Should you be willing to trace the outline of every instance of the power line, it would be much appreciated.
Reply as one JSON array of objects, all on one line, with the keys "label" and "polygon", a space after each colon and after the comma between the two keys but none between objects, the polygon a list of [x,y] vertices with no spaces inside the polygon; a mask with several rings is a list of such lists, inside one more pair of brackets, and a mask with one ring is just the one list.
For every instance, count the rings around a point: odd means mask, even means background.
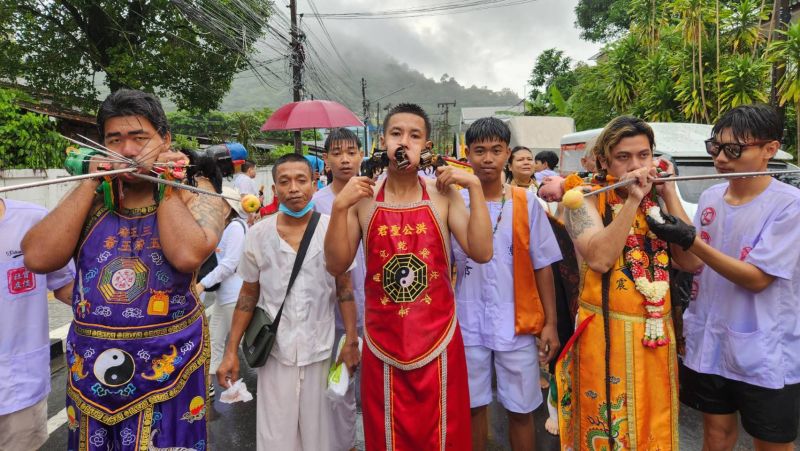
[{"label": "power line", "polygon": [[410,18],[428,16],[433,16],[454,14],[519,5],[530,3],[537,0],[469,0],[444,3],[416,8],[398,9],[368,12],[323,13],[315,15],[323,18],[334,20],[357,19],[366,20],[401,18]]}]

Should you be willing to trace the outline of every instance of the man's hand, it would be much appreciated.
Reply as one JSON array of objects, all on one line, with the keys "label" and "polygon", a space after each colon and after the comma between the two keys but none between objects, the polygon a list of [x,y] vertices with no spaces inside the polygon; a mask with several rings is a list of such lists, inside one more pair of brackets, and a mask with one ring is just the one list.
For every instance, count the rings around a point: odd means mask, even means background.
[{"label": "man's hand", "polygon": [[646,220],[650,230],[659,238],[669,243],[673,243],[678,245],[686,251],[693,245],[696,235],[696,228],[692,225],[686,223],[672,215],[662,212],[662,216],[664,220],[663,224],[656,221],[648,215]]},{"label": "man's hand", "polygon": [[199,294],[203,293],[205,291],[205,287],[200,283],[198,282],[195,286],[195,291]]},{"label": "man's hand", "polygon": [[463,170],[455,168],[451,166],[441,166],[435,170],[437,175],[436,182],[436,187],[439,192],[442,193],[446,191],[450,185],[456,184],[466,188],[473,186],[480,186],[480,181],[475,175]]},{"label": "man's hand", "polygon": [[628,195],[634,200],[640,201],[650,192],[652,185],[652,180],[656,178],[657,176],[655,168],[651,166],[652,167],[644,167],[628,173],[619,180],[623,181],[631,179],[636,179],[636,182],[627,186]]},{"label": "man's hand", "polygon": [[216,375],[218,383],[223,387],[228,388],[232,385],[232,383],[239,379],[240,362],[237,354],[226,352],[221,363],[218,367]]},{"label": "man's hand", "polygon": [[358,339],[354,341],[346,341],[342,349],[336,362],[337,367],[340,363],[344,363],[348,370],[351,377],[354,374],[360,362],[361,356],[358,346]]},{"label": "man's hand", "polygon": [[375,181],[366,176],[359,176],[357,177],[352,177],[345,186],[335,198],[334,204],[339,208],[344,208],[348,209],[359,202],[361,200],[367,198],[371,198],[374,194]]},{"label": "man's hand", "polygon": [[539,351],[539,358],[540,366],[549,363],[556,356],[560,346],[556,325],[554,324],[546,324],[543,328],[537,343]]},{"label": "man's hand", "polygon": [[[675,171],[672,162],[667,159],[656,159],[657,166],[661,167],[663,172],[660,175],[660,177],[669,177],[673,176]],[[656,188],[657,192],[660,197],[664,197],[666,193],[675,193],[675,182],[667,182],[665,183],[657,183]]]},{"label": "man's hand", "polygon": [[174,178],[181,179],[185,178],[186,174],[186,166],[188,163],[188,157],[184,154],[170,149],[169,150],[159,153],[155,163],[162,163],[168,165],[172,162],[172,166],[166,166],[171,172],[171,174]]}]

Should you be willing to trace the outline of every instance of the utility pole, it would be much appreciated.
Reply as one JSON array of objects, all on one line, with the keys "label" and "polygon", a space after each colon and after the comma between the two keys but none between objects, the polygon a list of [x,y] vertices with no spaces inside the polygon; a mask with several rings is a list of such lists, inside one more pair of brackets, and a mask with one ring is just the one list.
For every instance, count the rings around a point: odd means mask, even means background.
[{"label": "utility pole", "polygon": [[[301,34],[298,29],[297,22],[297,0],[290,0],[289,9],[290,7],[291,29],[291,50],[292,56],[291,60],[293,87],[293,101],[297,102],[302,100],[302,91],[303,87],[302,74],[304,59],[304,52],[301,40]],[[293,135],[295,151],[296,154],[302,154],[302,140],[300,131],[294,131]]]},{"label": "utility pole", "polygon": [[[451,106],[456,107],[456,101],[451,102],[445,102],[437,104],[441,111],[443,109],[444,118],[442,127],[443,133],[439,136],[440,140],[445,139],[449,136],[450,132],[449,115],[449,107]],[[440,145],[437,147],[445,147],[438,143]]]},{"label": "utility pole", "polygon": [[369,142],[369,134],[368,130],[369,124],[369,102],[366,96],[366,88],[367,84],[366,79],[362,77],[361,81],[362,95],[362,103],[364,128],[364,144],[367,149],[370,149]]}]

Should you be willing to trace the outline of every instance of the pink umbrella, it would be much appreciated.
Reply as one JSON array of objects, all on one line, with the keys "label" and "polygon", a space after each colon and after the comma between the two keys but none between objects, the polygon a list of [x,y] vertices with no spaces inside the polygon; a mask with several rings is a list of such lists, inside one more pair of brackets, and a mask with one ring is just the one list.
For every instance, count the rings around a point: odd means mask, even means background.
[{"label": "pink umbrella", "polygon": [[354,127],[361,127],[365,126],[348,108],[336,102],[325,100],[310,100],[286,104],[274,112],[261,128],[261,131],[296,130],[323,128]]}]

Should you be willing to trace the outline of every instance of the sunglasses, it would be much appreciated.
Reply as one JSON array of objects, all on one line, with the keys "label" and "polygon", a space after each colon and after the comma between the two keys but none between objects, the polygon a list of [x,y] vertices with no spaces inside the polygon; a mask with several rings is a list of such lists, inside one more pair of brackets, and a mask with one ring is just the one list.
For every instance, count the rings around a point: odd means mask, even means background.
[{"label": "sunglasses", "polygon": [[765,140],[755,141],[748,143],[720,143],[714,140],[714,138],[711,138],[704,141],[707,153],[716,159],[720,152],[724,152],[725,156],[729,159],[739,159],[744,149],[751,147],[761,146],[768,143],[772,142],[772,140]]}]

